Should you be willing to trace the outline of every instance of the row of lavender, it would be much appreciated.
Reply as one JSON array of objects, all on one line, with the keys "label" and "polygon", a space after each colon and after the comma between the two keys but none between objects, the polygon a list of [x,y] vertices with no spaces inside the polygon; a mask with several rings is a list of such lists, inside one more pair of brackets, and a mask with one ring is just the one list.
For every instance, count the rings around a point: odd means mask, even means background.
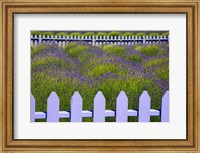
[{"label": "row of lavender", "polygon": [[61,48],[61,46],[63,47],[66,45],[64,44],[69,44],[71,42],[76,42],[80,41],[82,42],[86,42],[89,44],[93,44],[91,45],[96,46],[103,47],[101,46],[107,44],[120,45],[128,45],[141,44],[156,43],[169,42],[169,36],[131,36],[133,37],[129,36],[99,36],[101,37],[95,36],[97,37],[93,36],[62,36],[50,35],[52,36],[46,35],[48,36],[42,35],[44,36],[38,35],[40,36],[35,35],[31,35],[31,45],[37,46],[39,44],[48,42],[49,43],[53,43],[57,44],[58,43]]},{"label": "row of lavender", "polygon": [[48,123],[49,122],[59,122],[60,117],[61,118],[70,118],[71,123],[72,122],[82,122],[82,118],[85,117],[93,117],[93,122],[105,122],[105,117],[116,117],[116,122],[127,122],[128,120],[128,116],[138,116],[138,121],[141,122],[150,122],[150,116],[160,116],[161,118],[161,122],[169,122],[169,91],[166,91],[162,98],[161,106],[160,110],[151,109],[151,99],[147,91],[143,91],[139,99],[139,105],[138,110],[128,109],[128,98],[125,93],[124,91],[121,91],[118,96],[116,100],[116,111],[112,110],[105,110],[106,101],[104,95],[99,91],[96,95],[94,99],[94,107],[93,111],[89,110],[82,110],[82,98],[79,93],[80,92],[75,92],[71,98],[71,111],[59,111],[59,99],[56,93],[52,92],[47,100],[47,113],[43,112],[35,112],[35,100],[33,96],[31,94],[31,122],[35,122],[35,119],[46,119]]}]

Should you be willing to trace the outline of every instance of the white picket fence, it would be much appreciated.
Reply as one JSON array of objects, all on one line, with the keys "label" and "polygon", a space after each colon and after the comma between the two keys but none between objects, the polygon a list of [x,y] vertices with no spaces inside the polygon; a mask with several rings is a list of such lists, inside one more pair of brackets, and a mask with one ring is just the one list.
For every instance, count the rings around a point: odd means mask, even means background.
[{"label": "white picket fence", "polygon": [[64,48],[65,46],[71,42],[85,42],[94,46],[96,46],[103,47],[101,46],[106,44],[121,45],[129,45],[129,46],[137,44],[147,44],[156,43],[169,42],[169,36],[142,36],[144,37],[138,36],[117,36],[119,37],[115,36],[99,36],[101,37],[95,36],[66,36],[68,37],[62,36],[58,36],[50,35],[52,36],[46,35],[48,36],[42,35],[44,36],[38,35],[40,36],[35,35],[31,35],[31,45],[36,46],[42,43],[54,43],[59,45],[59,46]]},{"label": "white picket fence", "polygon": [[139,98],[138,110],[128,109],[128,98],[125,93],[124,91],[121,91],[118,96],[116,100],[116,110],[105,110],[106,102],[106,100],[104,96],[100,90],[96,95],[94,99],[94,105],[93,110],[82,110],[82,98],[79,93],[80,92],[75,92],[71,98],[71,110],[69,111],[59,111],[59,98],[55,92],[52,92],[48,98],[47,103],[47,112],[35,112],[35,100],[32,94],[31,93],[30,110],[30,118],[31,122],[35,122],[35,119],[46,119],[47,122],[59,122],[60,117],[61,118],[70,118],[71,123],[72,122],[82,122],[82,118],[87,117],[91,117],[93,118],[93,122],[105,122],[105,117],[114,117],[116,118],[116,122],[127,122],[128,120],[128,116],[138,116],[138,122],[150,122],[150,116],[160,116],[161,120],[161,122],[169,122],[169,91],[166,91],[162,98],[161,103],[161,107],[159,110],[151,109],[151,99],[147,91],[143,91],[143,92]]}]

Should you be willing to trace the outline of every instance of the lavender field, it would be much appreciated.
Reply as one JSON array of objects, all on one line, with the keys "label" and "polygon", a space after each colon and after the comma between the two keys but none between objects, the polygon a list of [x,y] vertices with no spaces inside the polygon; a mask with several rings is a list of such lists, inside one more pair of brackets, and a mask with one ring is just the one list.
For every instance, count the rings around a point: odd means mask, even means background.
[{"label": "lavender field", "polygon": [[[60,99],[60,110],[70,110],[70,99],[75,91],[79,91],[83,99],[83,110],[93,110],[93,101],[94,97],[98,91],[102,91],[106,99],[106,109],[116,110],[116,98],[120,91],[125,91],[128,97],[129,103],[129,109],[137,109],[138,105],[138,98],[144,90],[148,91],[151,98],[151,108],[155,109],[159,109],[162,96],[166,90],[169,90],[169,43],[156,44],[127,46],[107,45],[102,46],[102,48],[79,42],[73,42],[65,46],[65,49],[53,44],[44,43],[36,47],[31,46],[31,91],[36,100],[36,111],[46,111],[47,99],[51,92],[53,91],[57,93]],[[106,117],[106,122],[115,122],[115,118],[111,117]],[[137,117],[129,117],[127,121],[137,121]],[[151,117],[151,121],[160,121],[159,117]],[[92,118],[84,118],[83,121],[88,122],[92,121]],[[60,121],[69,121],[69,119],[60,119]],[[44,120],[36,120],[39,121],[46,121]]]}]

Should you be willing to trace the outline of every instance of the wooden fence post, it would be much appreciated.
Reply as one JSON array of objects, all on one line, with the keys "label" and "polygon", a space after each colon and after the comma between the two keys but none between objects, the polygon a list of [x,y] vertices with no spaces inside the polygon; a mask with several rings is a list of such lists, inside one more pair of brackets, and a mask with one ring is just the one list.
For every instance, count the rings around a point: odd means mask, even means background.
[{"label": "wooden fence post", "polygon": [[48,98],[47,101],[47,122],[59,122],[59,99],[56,93],[54,92],[52,92]]},{"label": "wooden fence post", "polygon": [[71,111],[70,116],[71,122],[82,122],[82,98],[79,93],[80,92],[76,91],[71,98]]},{"label": "wooden fence post", "polygon": [[30,122],[35,122],[35,99],[31,93],[30,101],[31,99],[30,108]]},{"label": "wooden fence post", "polygon": [[128,99],[124,91],[121,91],[118,96],[117,98],[116,111],[116,122],[127,122],[127,118],[128,104]]},{"label": "wooden fence post", "polygon": [[98,92],[95,97],[94,99],[94,103],[93,118],[93,122],[105,122],[105,98],[101,91],[98,91]]},{"label": "wooden fence post", "polygon": [[161,109],[161,122],[169,122],[169,91],[166,91],[162,98]]},{"label": "wooden fence post", "polygon": [[141,122],[150,122],[150,105],[151,103],[149,93],[148,95],[147,91],[143,91],[143,92],[140,97],[139,99],[139,103],[138,116],[138,121]]}]

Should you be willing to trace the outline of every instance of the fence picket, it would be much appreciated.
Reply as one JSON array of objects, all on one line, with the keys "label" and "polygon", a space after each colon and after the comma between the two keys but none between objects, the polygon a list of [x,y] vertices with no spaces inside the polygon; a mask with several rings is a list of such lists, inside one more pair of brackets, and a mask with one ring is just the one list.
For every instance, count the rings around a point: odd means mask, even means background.
[{"label": "fence picket", "polygon": [[47,122],[59,122],[59,99],[56,93],[54,92],[52,92],[48,98],[47,101]]},{"label": "fence picket", "polygon": [[94,105],[93,120],[95,122],[105,122],[105,98],[101,91],[98,91],[98,92],[95,97],[94,100]]},{"label": "fence picket", "polygon": [[139,100],[139,105],[138,114],[139,112],[138,117],[138,121],[141,122],[150,122],[150,106],[151,100],[150,102],[150,97],[147,91],[143,91],[143,92],[140,97]]},{"label": "fence picket", "polygon": [[39,37],[39,46],[42,42],[42,38],[40,34]]},{"label": "fence picket", "polygon": [[169,42],[169,36],[165,37],[167,36],[161,37],[163,36],[149,36],[151,37],[145,36],[131,36],[133,37],[129,36],[100,36],[100,38],[97,36],[85,36],[85,38],[82,34],[82,36],[69,36],[61,38],[61,36],[60,35],[58,39],[57,36],[58,35],[46,35],[48,36],[42,35],[43,36],[39,35],[39,36],[36,35],[32,36],[31,34],[31,45],[34,45],[36,48],[36,46],[41,44],[42,43],[48,42],[52,43],[53,41],[56,45],[57,44],[62,47],[64,46],[62,42],[62,39],[65,39],[65,43],[68,44],[69,42],[84,41],[89,44],[91,44],[96,47],[97,43],[99,47],[101,47],[100,43],[101,41],[101,44],[106,44],[123,45],[129,45],[139,44],[144,43],[142,44],[154,43],[158,43]]},{"label": "fence picket", "polygon": [[121,91],[116,100],[116,111],[114,110],[105,110],[105,104],[106,100],[104,96],[100,90],[96,95],[94,99],[94,107],[93,111],[89,110],[82,110],[82,98],[78,92],[75,92],[71,98],[71,112],[67,111],[63,111],[59,111],[59,99],[56,93],[54,92],[51,93],[47,100],[47,113],[43,112],[35,112],[35,100],[32,94],[31,93],[30,102],[30,121],[35,123],[35,119],[47,119],[47,122],[59,122],[59,118],[63,118],[61,114],[64,112],[68,112],[68,115],[64,117],[72,119],[71,120],[71,122],[82,122],[82,117],[93,117],[93,121],[96,122],[103,122],[105,121],[105,117],[116,117],[116,122],[127,122],[128,116],[138,116],[138,121],[141,122],[149,122],[150,120],[150,116],[160,116],[161,118],[161,122],[169,122],[169,91],[166,91],[162,98],[162,100],[161,109],[159,110],[150,109],[151,102],[150,97],[147,91],[143,91],[143,92],[139,98],[139,105],[138,110],[136,110],[128,109],[128,97],[127,97],[125,92]]},{"label": "fence picket", "polygon": [[82,122],[82,98],[77,90],[73,95],[71,99],[71,111],[70,116],[71,122]]},{"label": "fence picket", "polygon": [[118,96],[117,98],[116,113],[116,122],[127,122],[127,118],[128,106],[128,99],[124,91],[121,91]]},{"label": "fence picket", "polygon": [[31,97],[29,98],[31,98],[30,109],[30,120],[31,122],[35,122],[35,99],[31,93]]},{"label": "fence picket", "polygon": [[162,96],[161,110],[161,122],[169,122],[169,91],[166,91],[163,97]]}]

